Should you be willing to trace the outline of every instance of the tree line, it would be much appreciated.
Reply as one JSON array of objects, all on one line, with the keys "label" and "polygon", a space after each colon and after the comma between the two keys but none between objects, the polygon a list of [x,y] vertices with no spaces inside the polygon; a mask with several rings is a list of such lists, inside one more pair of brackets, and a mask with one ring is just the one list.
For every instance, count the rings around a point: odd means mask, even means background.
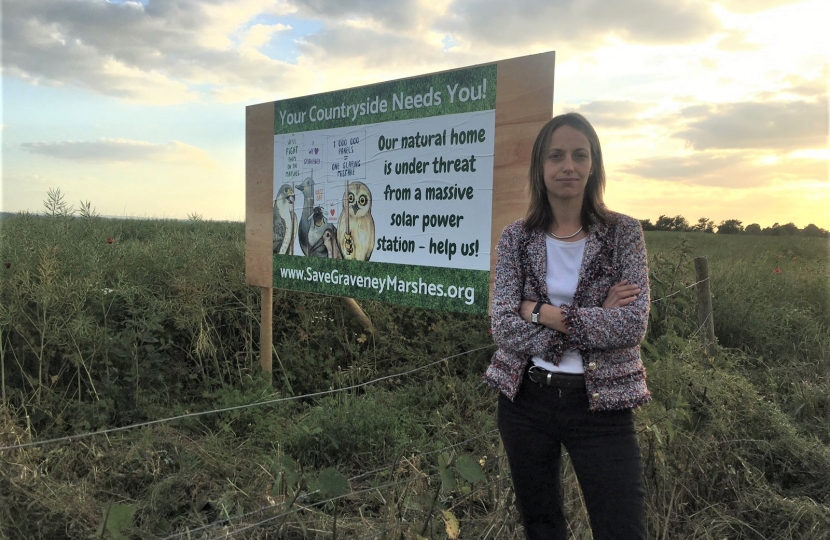
[{"label": "tree line", "polygon": [[687,221],[685,217],[679,215],[672,217],[660,215],[655,224],[649,219],[639,220],[645,231],[655,231],[694,232],[728,234],[742,234],[772,236],[793,236],[830,237],[830,232],[811,223],[801,229],[792,222],[781,225],[776,222],[772,226],[763,228],[758,223],[752,223],[744,227],[742,221],[737,219],[722,220],[717,226],[711,219],[703,217],[699,218],[696,223],[692,224]]}]

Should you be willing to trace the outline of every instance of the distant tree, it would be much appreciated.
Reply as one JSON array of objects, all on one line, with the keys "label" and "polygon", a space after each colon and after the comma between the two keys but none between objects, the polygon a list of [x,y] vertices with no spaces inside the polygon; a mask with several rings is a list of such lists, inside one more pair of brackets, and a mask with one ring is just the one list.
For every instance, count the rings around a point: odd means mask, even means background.
[{"label": "distant tree", "polygon": [[725,220],[720,223],[717,228],[717,234],[739,234],[744,232],[742,221],[735,219],[728,219],[730,220]]},{"label": "distant tree", "polygon": [[671,230],[672,222],[672,218],[665,215],[660,215],[657,220],[655,224],[655,230],[663,231],[667,231]]},{"label": "distant tree", "polygon": [[650,231],[655,230],[655,228],[654,224],[652,224],[650,219],[645,219],[643,220],[639,220],[640,223],[644,231]]},{"label": "distant tree", "polygon": [[752,224],[747,225],[745,229],[745,233],[752,235],[760,235],[762,232],[760,225],[756,223],[752,223]]},{"label": "distant tree", "polygon": [[688,222],[682,215],[676,215],[672,220],[672,226],[674,231],[687,231],[691,229]]},{"label": "distant tree", "polygon": [[794,223],[790,222],[779,227],[780,233],[781,235],[792,236],[798,235],[801,231],[799,229]]},{"label": "distant tree", "polygon": [[775,222],[771,227],[767,227],[762,230],[762,235],[775,236],[780,235],[780,226],[778,222]]},{"label": "distant tree", "polygon": [[669,217],[665,215],[660,215],[655,225],[656,230],[681,232],[689,230],[689,225],[687,221],[683,216],[679,215],[673,217]]},{"label": "distant tree", "polygon": [[791,222],[783,225],[780,225],[776,222],[772,227],[763,229],[762,234],[774,236],[794,236],[802,234],[799,229],[795,224]]},{"label": "distant tree", "polygon": [[696,224],[691,227],[691,231],[696,231],[708,233],[714,233],[714,227],[715,225],[713,221],[705,217],[701,217]]},{"label": "distant tree", "polygon": [[830,236],[830,232],[815,225],[811,223],[806,226],[801,232],[802,235],[812,237],[826,237]]}]

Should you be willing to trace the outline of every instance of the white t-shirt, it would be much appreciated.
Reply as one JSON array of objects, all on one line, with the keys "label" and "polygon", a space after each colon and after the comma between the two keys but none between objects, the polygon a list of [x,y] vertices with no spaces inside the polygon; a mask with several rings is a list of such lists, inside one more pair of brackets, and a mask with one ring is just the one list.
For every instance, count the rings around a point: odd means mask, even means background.
[{"label": "white t-shirt", "polygon": [[[572,303],[576,289],[587,237],[577,241],[569,242],[558,240],[546,235],[546,246],[547,262],[546,283],[549,298],[553,306],[558,306],[564,303]],[[584,370],[581,356],[576,349],[568,349],[563,354],[558,367],[538,357],[533,357],[532,361],[541,368],[554,372],[582,374]]]}]

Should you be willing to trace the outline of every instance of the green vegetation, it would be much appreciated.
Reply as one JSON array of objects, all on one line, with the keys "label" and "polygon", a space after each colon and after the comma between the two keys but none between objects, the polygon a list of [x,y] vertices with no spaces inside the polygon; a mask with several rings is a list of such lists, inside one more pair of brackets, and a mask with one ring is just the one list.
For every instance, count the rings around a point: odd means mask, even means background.
[{"label": "green vegetation", "polygon": [[[521,539],[506,466],[494,427],[495,395],[479,382],[493,349],[487,317],[362,302],[379,335],[375,341],[346,316],[336,298],[274,290],[274,383],[269,386],[259,374],[260,289],[244,285],[244,224],[203,222],[196,214],[187,222],[102,220],[87,203],[81,216],[64,204],[47,217],[20,215],[0,222],[0,448],[183,415],[182,419],[68,441],[0,450],[0,538],[225,538],[369,538],[455,538],[460,527],[460,538]],[[690,234],[647,232],[653,289],[651,322],[644,351],[654,401],[636,413],[648,479],[651,538],[741,538],[826,539],[830,537],[830,259],[826,238]],[[717,358],[708,358],[700,345],[696,324],[693,256],[708,257],[719,348]],[[591,538],[573,474],[568,468],[565,483],[573,539]],[[294,400],[279,399],[348,387],[352,389]],[[225,412],[196,416],[187,414],[217,409]]]}]

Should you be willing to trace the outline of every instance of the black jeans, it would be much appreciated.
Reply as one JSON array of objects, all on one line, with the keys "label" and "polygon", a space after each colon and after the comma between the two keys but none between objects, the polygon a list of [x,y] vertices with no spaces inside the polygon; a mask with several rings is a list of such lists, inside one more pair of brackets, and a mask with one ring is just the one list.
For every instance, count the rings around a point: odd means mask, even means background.
[{"label": "black jeans", "polygon": [[591,412],[588,408],[588,399],[584,389],[564,389],[536,384],[525,375],[519,393],[512,402],[503,395],[499,396],[498,425],[510,466],[518,508],[528,540],[565,540],[568,536],[564,511],[561,475],[561,445],[567,449],[583,494],[595,540],[647,539],[642,459],[634,430],[632,410]]}]

